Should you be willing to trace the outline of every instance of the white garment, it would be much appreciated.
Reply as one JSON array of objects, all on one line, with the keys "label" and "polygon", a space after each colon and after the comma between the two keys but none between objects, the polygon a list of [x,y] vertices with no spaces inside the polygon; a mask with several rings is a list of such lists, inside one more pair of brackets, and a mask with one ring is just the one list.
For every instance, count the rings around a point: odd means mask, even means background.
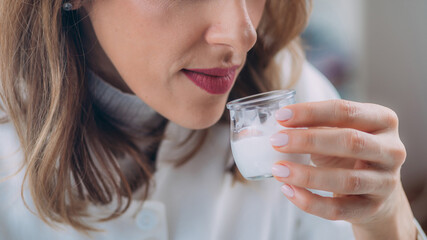
[{"label": "white garment", "polygon": [[[94,233],[91,238],[85,236],[66,226],[61,229],[53,229],[41,221],[24,206],[20,193],[23,171],[5,182],[0,183],[0,240],[56,239],[160,239],[189,240],[196,239],[229,240],[263,240],[354,239],[350,224],[342,221],[329,221],[303,212],[284,197],[280,190],[281,183],[273,179],[249,182],[244,184],[238,182],[232,185],[232,175],[224,169],[230,165],[229,150],[229,126],[224,124],[216,124],[209,131],[205,143],[197,154],[185,164],[177,168],[173,168],[174,161],[187,146],[178,147],[177,143],[189,131],[171,122],[166,127],[166,138],[161,142],[156,160],[157,170],[154,176],[155,187],[151,189],[150,197],[142,208],[140,201],[134,200],[129,210],[120,218],[104,223],[98,223],[94,226],[107,231],[102,233]],[[329,82],[310,65],[305,63],[301,78],[295,88],[298,101],[318,101],[339,97]],[[14,155],[9,155],[19,147],[16,135],[11,123],[0,125],[0,177],[10,174],[22,157],[21,151]],[[104,209],[111,209],[111,206],[99,207],[92,206],[89,212],[93,214],[102,214]],[[27,203],[33,207],[28,190],[23,190]],[[284,74],[288,68],[284,65]]]}]

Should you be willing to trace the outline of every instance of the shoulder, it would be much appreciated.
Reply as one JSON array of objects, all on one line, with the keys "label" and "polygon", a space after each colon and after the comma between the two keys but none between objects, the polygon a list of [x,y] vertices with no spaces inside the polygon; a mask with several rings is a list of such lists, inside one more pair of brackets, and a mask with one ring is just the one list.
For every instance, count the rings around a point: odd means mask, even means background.
[{"label": "shoulder", "polygon": [[[339,94],[327,78],[311,64],[306,60],[304,60],[300,77],[297,81],[291,88],[296,89],[296,94],[297,102],[308,102],[321,101],[340,98]],[[285,86],[289,85],[290,79],[290,73],[292,69],[292,62],[290,54],[287,50],[282,50],[277,56],[275,60],[281,68],[281,73],[282,85]]]}]

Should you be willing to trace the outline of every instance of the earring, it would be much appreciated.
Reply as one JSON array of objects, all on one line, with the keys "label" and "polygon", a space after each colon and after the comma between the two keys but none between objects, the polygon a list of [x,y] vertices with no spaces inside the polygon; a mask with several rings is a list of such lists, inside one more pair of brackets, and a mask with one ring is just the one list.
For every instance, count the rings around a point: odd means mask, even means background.
[{"label": "earring", "polygon": [[62,7],[64,11],[71,11],[73,8],[73,4],[69,2],[65,2]]}]

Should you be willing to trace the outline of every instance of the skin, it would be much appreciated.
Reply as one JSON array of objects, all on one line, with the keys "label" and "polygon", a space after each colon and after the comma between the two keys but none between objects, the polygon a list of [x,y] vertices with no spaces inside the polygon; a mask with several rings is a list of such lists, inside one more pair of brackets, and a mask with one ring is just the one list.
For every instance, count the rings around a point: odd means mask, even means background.
[{"label": "skin", "polygon": [[[74,8],[89,16],[83,20],[85,34],[83,41],[88,53],[87,60],[88,66],[104,79],[125,92],[133,93],[169,120],[187,128],[198,129],[207,128],[218,121],[223,111],[229,92],[219,95],[210,94],[190,82],[182,72],[182,68],[204,68],[240,66],[238,72],[243,68],[247,52],[255,45],[257,27],[262,15],[265,0],[215,0],[211,1],[187,0],[94,0],[90,1],[74,1]],[[356,239],[415,239],[415,227],[412,223],[413,216],[400,179],[400,169],[406,158],[406,152],[398,134],[398,118],[394,112],[382,106],[338,100],[297,104],[285,107],[293,112],[291,119],[278,122],[285,127],[303,127],[307,129],[287,129],[280,133],[288,135],[289,141],[285,146],[274,146],[277,151],[288,153],[309,153],[316,167],[283,161],[276,164],[289,167],[290,175],[285,178],[274,176],[278,181],[282,182],[293,191],[293,195],[286,198],[306,212],[331,220],[341,219],[352,223]],[[306,188],[335,192],[333,198],[322,197],[310,192]]]},{"label": "skin", "polygon": [[183,74],[182,69],[226,68],[238,66],[237,74],[243,67],[247,53],[256,43],[256,30],[263,12],[265,0],[246,0],[231,1],[227,0],[205,1],[175,0],[100,0],[83,2],[82,14],[89,14],[84,23],[85,34],[88,38],[84,40],[89,52],[88,61],[91,68],[107,81],[126,92],[132,92],[166,118],[186,128],[201,129],[211,126],[218,121],[222,114],[230,91],[224,94],[210,94],[198,87]]},{"label": "skin", "polygon": [[[292,190],[291,194],[285,195],[288,199],[305,212],[330,220],[344,220],[352,223],[354,233],[357,239],[416,239],[416,229],[413,223],[413,214],[402,186],[400,175],[400,169],[406,158],[406,152],[398,133],[398,117],[392,110],[379,105],[353,102],[342,100],[333,100],[322,102],[302,103],[289,106],[284,108],[292,111],[292,116],[289,120],[278,121],[283,127],[304,127],[308,129],[289,129],[278,132],[288,136],[288,144],[281,146],[272,146],[278,151],[285,153],[308,153],[316,167],[285,161],[275,163],[289,168],[289,177],[274,177]],[[311,193],[307,188],[334,192],[334,197],[324,197]]]}]

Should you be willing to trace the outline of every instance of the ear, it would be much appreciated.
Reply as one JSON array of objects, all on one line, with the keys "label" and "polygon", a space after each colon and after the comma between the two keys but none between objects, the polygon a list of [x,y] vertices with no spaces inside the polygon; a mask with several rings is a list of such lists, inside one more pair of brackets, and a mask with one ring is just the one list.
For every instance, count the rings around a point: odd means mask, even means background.
[{"label": "ear", "polygon": [[69,1],[65,1],[63,5],[64,8],[68,6],[65,5],[70,4],[71,4],[71,9],[68,10],[72,10],[70,11],[75,10],[76,10],[82,7],[87,0],[86,1],[84,0],[67,0]]}]

